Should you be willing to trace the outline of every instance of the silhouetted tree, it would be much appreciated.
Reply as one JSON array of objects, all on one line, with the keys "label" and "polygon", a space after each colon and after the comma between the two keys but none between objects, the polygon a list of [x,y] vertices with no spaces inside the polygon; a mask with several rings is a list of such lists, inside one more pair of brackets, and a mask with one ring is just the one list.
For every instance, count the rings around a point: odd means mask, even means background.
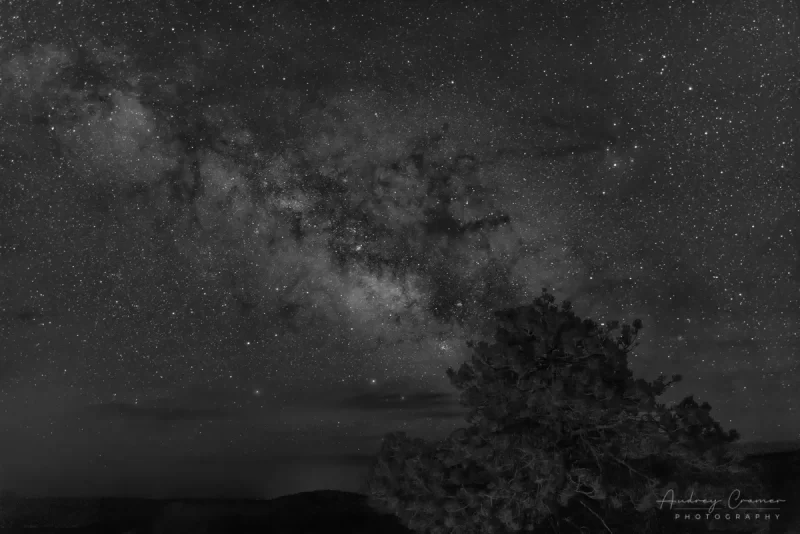
[{"label": "silhouetted tree", "polygon": [[[706,532],[715,520],[673,522],[672,512],[661,511],[657,501],[673,490],[675,499],[687,498],[693,490],[695,499],[726,499],[734,488],[755,499],[762,488],[756,473],[740,466],[743,456],[727,446],[740,437],[734,429],[727,432],[711,417],[708,402],[698,405],[691,396],[671,408],[655,401],[670,385],[681,380],[680,374],[667,381],[663,375],[652,382],[633,378],[627,359],[643,326],[640,320],[621,326],[617,320],[607,325],[577,318],[568,301],[557,307],[545,289],[532,305],[497,312],[496,344],[474,343],[471,360],[447,372],[452,384],[461,391],[461,403],[469,408],[468,426],[435,443],[409,438],[403,432],[388,434],[365,482],[372,507],[395,514],[413,531],[431,533],[498,533],[528,531],[571,532]],[[752,521],[721,521],[726,530],[754,529]]]}]

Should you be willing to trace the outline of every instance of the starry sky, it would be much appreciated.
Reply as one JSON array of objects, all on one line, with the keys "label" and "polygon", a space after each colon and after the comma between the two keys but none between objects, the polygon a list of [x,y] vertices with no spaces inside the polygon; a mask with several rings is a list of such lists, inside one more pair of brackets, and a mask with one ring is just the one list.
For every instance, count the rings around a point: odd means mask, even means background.
[{"label": "starry sky", "polygon": [[800,94],[798,4],[785,1],[496,2],[305,1],[281,2],[19,0],[0,6],[0,335],[0,489],[30,494],[271,497],[317,488],[356,490],[364,467],[390,430],[437,439],[466,423],[444,371],[469,357],[466,341],[491,337],[493,310],[528,303],[545,287],[584,317],[644,321],[643,341],[630,360],[636,376],[682,373],[686,377],[664,400],[692,394],[712,404],[714,417],[750,441],[800,438],[797,362],[800,345],[798,98]]}]

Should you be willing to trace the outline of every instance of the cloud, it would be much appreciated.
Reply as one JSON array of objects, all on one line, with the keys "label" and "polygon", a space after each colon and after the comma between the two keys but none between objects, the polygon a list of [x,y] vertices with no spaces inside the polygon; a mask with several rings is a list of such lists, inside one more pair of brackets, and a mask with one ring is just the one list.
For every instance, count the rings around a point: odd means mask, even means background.
[{"label": "cloud", "polygon": [[432,409],[443,406],[454,406],[452,393],[436,392],[412,392],[402,393],[370,392],[357,395],[346,399],[342,406],[363,410],[409,410]]},{"label": "cloud", "polygon": [[385,413],[381,417],[393,416],[399,418],[411,417],[416,418],[434,418],[438,417],[451,418],[462,418],[466,415],[458,400],[458,396],[456,390],[432,390],[430,387],[426,388],[409,377],[371,385],[355,395],[346,396],[337,404],[341,408],[372,413],[379,412]]},{"label": "cloud", "polygon": [[145,404],[121,403],[111,402],[113,403],[95,404],[91,405],[87,408],[88,412],[95,416],[131,420],[141,420],[162,423],[193,421],[204,421],[216,419],[228,419],[231,415],[230,411],[222,409],[208,409],[190,408],[159,404]]}]

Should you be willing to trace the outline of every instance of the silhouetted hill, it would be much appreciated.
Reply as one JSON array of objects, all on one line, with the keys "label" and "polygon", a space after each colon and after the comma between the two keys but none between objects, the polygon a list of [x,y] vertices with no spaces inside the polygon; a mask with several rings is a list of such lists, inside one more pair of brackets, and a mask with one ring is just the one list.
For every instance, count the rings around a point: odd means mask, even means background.
[{"label": "silhouetted hill", "polygon": [[269,500],[173,500],[165,501],[141,499],[44,499],[4,497],[0,503],[0,532],[58,532],[112,534],[210,534],[219,533],[323,534],[330,533],[375,534],[408,534],[408,530],[402,527],[393,517],[378,514],[367,506],[365,495],[329,490],[322,490],[291,495]]},{"label": "silhouetted hill", "polygon": [[[224,500],[202,499],[158,500],[118,498],[98,499],[58,498],[23,498],[4,496],[0,501],[0,532],[53,533],[61,532],[109,534],[247,534],[251,533],[290,534],[323,534],[334,533],[365,534],[406,534],[410,533],[394,517],[379,514],[367,506],[365,495],[331,490],[321,490],[290,495],[268,500]],[[758,469],[768,489],[768,494],[757,498],[784,499],[779,520],[770,522],[770,534],[800,533],[800,442],[737,443],[748,455],[744,463]]]}]

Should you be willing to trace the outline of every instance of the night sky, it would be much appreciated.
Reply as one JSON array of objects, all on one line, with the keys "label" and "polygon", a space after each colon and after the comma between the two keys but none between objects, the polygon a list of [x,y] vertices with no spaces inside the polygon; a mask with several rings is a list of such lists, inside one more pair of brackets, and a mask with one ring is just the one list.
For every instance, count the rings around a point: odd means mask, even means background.
[{"label": "night sky", "polygon": [[644,321],[643,341],[630,360],[635,376],[685,375],[666,401],[692,394],[713,405],[712,415],[748,440],[800,439],[798,355],[800,351],[800,190],[798,183],[800,44],[798,5],[782,1],[471,2],[251,2],[0,1],[0,489],[35,494],[270,497],[312,489],[357,489],[365,465],[390,430],[438,439],[466,423],[444,371],[469,357],[466,342],[493,334],[492,311],[532,301],[545,286],[584,318]]}]

